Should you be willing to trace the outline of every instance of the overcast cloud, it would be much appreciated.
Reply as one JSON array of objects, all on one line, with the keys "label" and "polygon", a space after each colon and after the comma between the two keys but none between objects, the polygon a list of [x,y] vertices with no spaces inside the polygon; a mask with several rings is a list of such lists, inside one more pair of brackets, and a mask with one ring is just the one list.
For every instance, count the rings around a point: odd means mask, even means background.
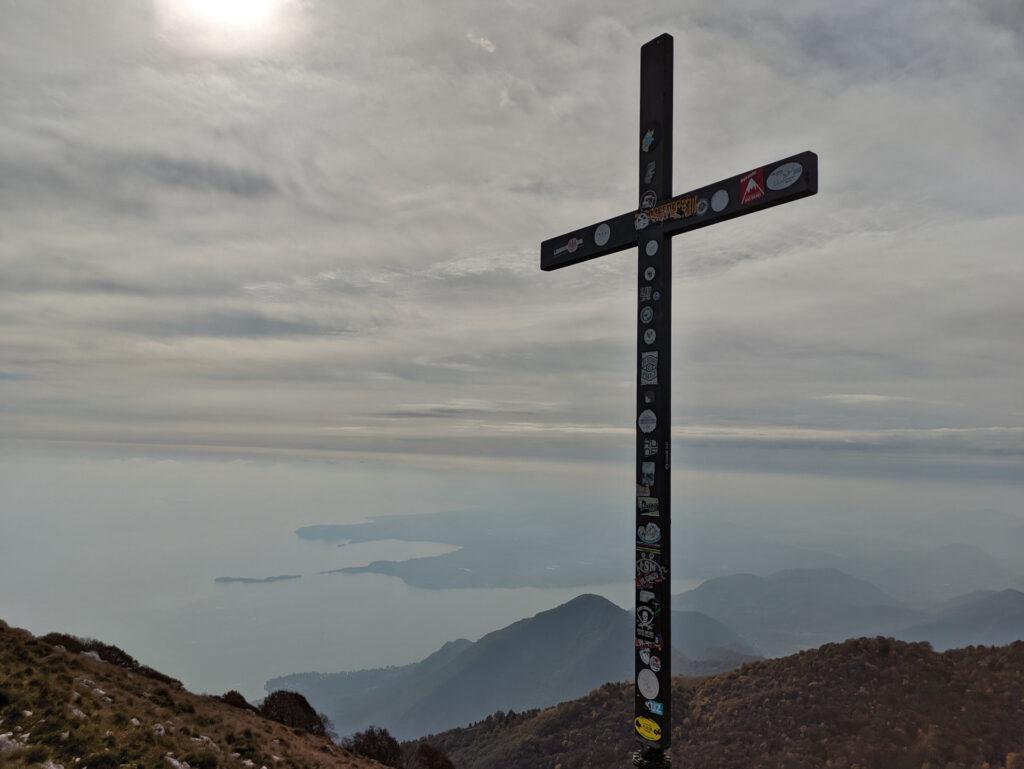
[{"label": "overcast cloud", "polygon": [[181,27],[165,0],[0,0],[0,433],[14,445],[144,445],[152,451],[216,446],[227,454],[367,452],[559,460],[622,459],[632,451],[635,278],[631,251],[551,274],[537,269],[540,240],[630,209],[634,202],[639,46],[664,30],[676,36],[676,185],[680,192],[810,148],[821,156],[819,196],[676,238],[676,439],[688,446],[738,447],[733,461],[758,465],[757,454],[782,448],[834,449],[862,468],[864,452],[999,468],[1005,477],[1024,478],[1024,217],[1021,194],[1024,142],[1024,11],[1018,2],[742,2],[339,2],[287,0],[275,29],[258,40],[229,40]]}]

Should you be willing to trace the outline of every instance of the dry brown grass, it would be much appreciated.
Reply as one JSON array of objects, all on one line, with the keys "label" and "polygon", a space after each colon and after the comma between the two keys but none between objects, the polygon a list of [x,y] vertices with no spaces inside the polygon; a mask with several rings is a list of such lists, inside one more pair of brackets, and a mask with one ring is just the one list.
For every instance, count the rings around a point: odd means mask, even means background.
[{"label": "dry brown grass", "polygon": [[118,769],[125,767],[144,769],[169,769],[184,761],[194,769],[260,769],[380,769],[382,765],[342,749],[328,739],[296,731],[246,710],[235,708],[208,696],[198,695],[83,655],[60,650],[0,621],[0,735],[10,734],[5,743],[19,745],[0,754],[0,767],[60,765],[69,769]]}]

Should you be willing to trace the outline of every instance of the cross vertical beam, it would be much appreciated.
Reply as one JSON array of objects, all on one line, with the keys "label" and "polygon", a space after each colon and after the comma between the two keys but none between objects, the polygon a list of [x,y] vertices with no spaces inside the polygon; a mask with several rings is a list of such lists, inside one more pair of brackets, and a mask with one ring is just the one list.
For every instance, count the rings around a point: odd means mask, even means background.
[{"label": "cross vertical beam", "polygon": [[[671,683],[670,568],[671,522],[670,487],[672,239],[658,227],[639,229],[636,424],[636,549],[637,575],[635,611],[636,635],[634,728],[648,747],[649,759],[660,758],[671,742]],[[639,157],[639,213],[641,217],[672,197],[673,38],[666,33],[645,44],[641,50]]]},{"label": "cross vertical beam", "polygon": [[672,137],[673,39],[666,33],[642,46],[639,153],[639,208],[541,242],[540,268],[548,272],[635,247],[639,249],[638,266],[636,433],[635,580],[636,594],[634,651],[636,694],[633,727],[643,749],[634,756],[634,766],[650,769],[667,766],[671,735],[671,616],[670,605],[671,519],[670,490],[672,240],[673,236],[817,194],[817,155],[809,150],[672,197]]}]

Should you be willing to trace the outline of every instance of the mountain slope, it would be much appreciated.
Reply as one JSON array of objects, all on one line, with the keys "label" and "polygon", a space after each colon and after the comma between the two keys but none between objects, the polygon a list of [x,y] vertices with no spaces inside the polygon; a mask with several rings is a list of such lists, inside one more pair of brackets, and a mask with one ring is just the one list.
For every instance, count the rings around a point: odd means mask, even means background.
[{"label": "mountain slope", "polygon": [[905,640],[926,640],[941,649],[980,644],[1005,644],[1024,638],[1024,592],[1009,589],[1000,591],[979,591],[948,602],[945,609],[933,618],[901,631],[896,635]]},{"label": "mountain slope", "polygon": [[[317,709],[328,714],[340,734],[351,733],[372,723],[386,727],[396,736],[407,738],[468,723],[496,710],[521,709],[546,706],[579,696],[605,682],[632,678],[633,614],[596,595],[583,595],[555,608],[486,635],[474,644],[464,640],[451,643],[421,662],[399,668],[332,674],[309,673],[286,676],[268,681],[266,689],[285,688],[302,692]],[[727,626],[698,612],[673,613],[675,671],[683,673],[705,674],[731,668],[757,654],[755,650]]]},{"label": "mountain slope", "polygon": [[121,765],[158,769],[200,769],[274,766],[293,769],[381,769],[382,765],[337,747],[326,738],[310,735],[258,716],[253,710],[234,707],[211,697],[196,695],[178,687],[166,677],[145,668],[145,676],[83,654],[70,653],[0,622],[0,766],[87,766],[93,769],[114,769]]},{"label": "mountain slope", "polygon": [[[882,638],[852,640],[780,659],[749,663],[735,671],[700,680],[675,679],[673,690],[673,763],[678,766],[706,769],[910,769],[952,767],[959,769],[1018,769],[1024,756],[1024,642],[1001,648],[971,648],[936,654],[927,644],[909,644]],[[544,710],[521,714],[496,714],[469,727],[430,736],[430,743],[447,753],[458,769],[621,769],[636,746],[631,733],[633,687],[626,684],[607,684],[581,699]]]},{"label": "mountain slope", "polygon": [[896,600],[868,582],[850,576],[836,569],[792,569],[761,577],[750,574],[742,574],[708,580],[696,588],[673,597],[673,606],[703,612],[736,629],[769,655],[779,655],[855,636],[889,633],[923,619],[924,615],[901,606]]}]

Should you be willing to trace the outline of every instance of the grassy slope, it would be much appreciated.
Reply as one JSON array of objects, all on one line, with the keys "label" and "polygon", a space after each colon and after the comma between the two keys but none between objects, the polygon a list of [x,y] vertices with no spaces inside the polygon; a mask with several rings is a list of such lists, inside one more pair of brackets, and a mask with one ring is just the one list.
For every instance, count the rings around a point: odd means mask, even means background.
[{"label": "grassy slope", "polygon": [[120,766],[170,769],[176,761],[188,761],[194,769],[265,767],[272,769],[380,769],[382,765],[347,752],[326,739],[299,732],[245,710],[156,681],[80,654],[71,654],[38,641],[28,633],[0,623],[0,735],[11,733],[7,740],[0,738],[0,751],[13,740],[23,747],[0,753],[0,767],[34,766],[51,761],[64,766],[115,769]]},{"label": "grassy slope", "polygon": [[[675,766],[719,769],[1024,769],[1024,642],[1004,647],[975,647],[938,654],[926,644],[908,644],[881,638],[851,640],[784,658],[747,664],[735,671],[704,679],[675,679],[673,695],[673,757]],[[460,769],[622,769],[635,747],[630,731],[633,696],[630,685],[607,684],[581,699],[532,713],[491,717],[472,726],[431,736],[430,743],[444,751]]]}]

